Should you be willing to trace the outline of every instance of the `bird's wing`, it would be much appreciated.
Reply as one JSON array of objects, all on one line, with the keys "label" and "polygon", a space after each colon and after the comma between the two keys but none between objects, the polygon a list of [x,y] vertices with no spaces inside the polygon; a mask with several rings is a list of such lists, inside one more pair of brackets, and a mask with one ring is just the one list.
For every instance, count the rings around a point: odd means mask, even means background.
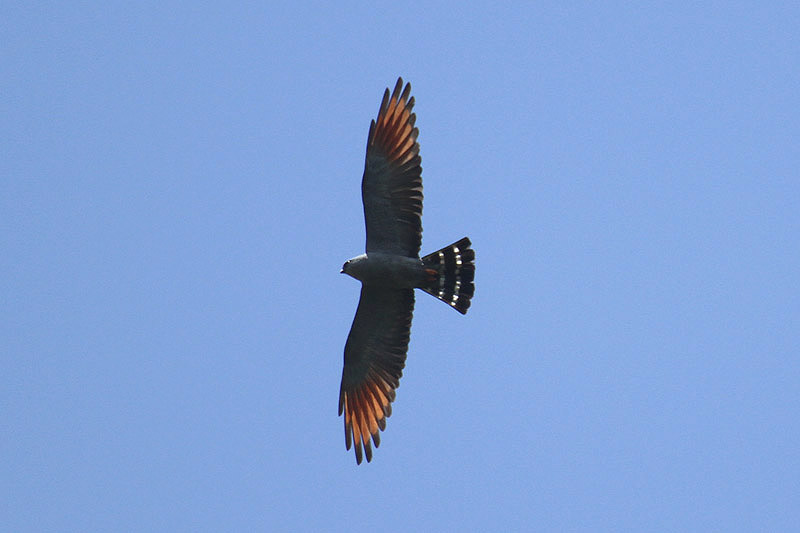
[{"label": "bird's wing", "polygon": [[373,251],[418,258],[421,241],[422,226],[421,221],[423,196],[418,138],[418,129],[414,127],[415,115],[412,111],[415,98],[409,98],[410,84],[403,85],[403,80],[399,78],[392,94],[386,88],[377,118],[371,122],[366,153],[365,169],[362,181],[362,199],[364,208],[366,228],[366,253]]},{"label": "bird's wing", "polygon": [[414,304],[414,289],[394,289],[364,285],[362,289],[357,311],[346,343],[339,403],[339,416],[343,413],[347,450],[354,442],[357,464],[362,462],[362,444],[368,463],[372,456],[370,438],[377,448],[380,443],[379,431],[385,429],[386,419],[391,413],[391,406],[405,364]]}]

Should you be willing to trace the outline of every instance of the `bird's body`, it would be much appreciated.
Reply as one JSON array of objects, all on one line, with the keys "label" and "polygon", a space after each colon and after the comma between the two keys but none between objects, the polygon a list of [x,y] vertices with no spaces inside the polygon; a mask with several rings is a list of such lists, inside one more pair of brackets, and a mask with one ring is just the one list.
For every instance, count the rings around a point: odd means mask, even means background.
[{"label": "bird's body", "polygon": [[414,304],[414,288],[422,289],[465,315],[474,292],[474,254],[468,237],[420,259],[422,199],[422,186],[418,136],[409,85],[398,80],[393,92],[385,91],[377,119],[370,125],[362,189],[367,238],[366,253],[348,260],[341,271],[362,282],[360,302],[346,343],[338,413],[345,415],[346,449],[355,444],[356,462],[361,463],[364,451],[368,462],[372,456],[371,442],[378,446],[405,363]]},{"label": "bird's body", "polygon": [[372,285],[399,288],[411,288],[420,287],[429,278],[429,274],[426,270],[423,262],[418,258],[405,257],[377,252],[371,252],[367,254],[363,254],[347,261],[343,267],[342,272],[347,274],[363,283]]}]

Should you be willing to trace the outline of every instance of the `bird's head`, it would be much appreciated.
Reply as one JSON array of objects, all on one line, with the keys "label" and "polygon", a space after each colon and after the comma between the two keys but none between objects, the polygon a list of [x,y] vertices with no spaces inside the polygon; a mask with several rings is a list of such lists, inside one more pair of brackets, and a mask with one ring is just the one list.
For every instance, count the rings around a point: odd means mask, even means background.
[{"label": "bird's head", "polygon": [[363,274],[366,267],[367,259],[367,254],[362,254],[362,255],[349,259],[343,265],[340,273],[346,274],[358,280],[362,280]]}]

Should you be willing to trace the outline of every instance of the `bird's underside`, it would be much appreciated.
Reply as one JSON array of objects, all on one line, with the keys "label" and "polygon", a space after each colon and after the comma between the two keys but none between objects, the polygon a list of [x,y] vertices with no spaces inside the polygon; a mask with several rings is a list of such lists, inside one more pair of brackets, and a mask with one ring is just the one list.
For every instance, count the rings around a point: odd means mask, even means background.
[{"label": "bird's underside", "polygon": [[385,91],[377,118],[370,125],[362,187],[362,192],[366,229],[366,253],[345,263],[342,272],[362,281],[361,297],[346,344],[338,413],[344,416],[346,447],[355,446],[356,462],[361,464],[364,454],[369,462],[372,457],[372,445],[379,447],[380,433],[385,427],[405,363],[414,305],[414,288],[421,288],[465,315],[474,292],[474,252],[467,237],[420,259],[422,199],[421,161],[410,87],[399,78],[393,92]]}]

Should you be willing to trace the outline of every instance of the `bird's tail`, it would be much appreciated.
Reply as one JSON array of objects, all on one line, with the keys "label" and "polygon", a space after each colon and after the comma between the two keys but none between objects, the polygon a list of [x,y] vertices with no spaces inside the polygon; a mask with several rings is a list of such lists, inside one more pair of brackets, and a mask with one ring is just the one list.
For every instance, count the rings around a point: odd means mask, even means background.
[{"label": "bird's tail", "polygon": [[469,238],[465,237],[456,242],[422,258],[423,263],[430,275],[429,283],[421,289],[448,304],[464,315],[470,306],[474,292],[475,252],[470,248],[471,244]]}]

